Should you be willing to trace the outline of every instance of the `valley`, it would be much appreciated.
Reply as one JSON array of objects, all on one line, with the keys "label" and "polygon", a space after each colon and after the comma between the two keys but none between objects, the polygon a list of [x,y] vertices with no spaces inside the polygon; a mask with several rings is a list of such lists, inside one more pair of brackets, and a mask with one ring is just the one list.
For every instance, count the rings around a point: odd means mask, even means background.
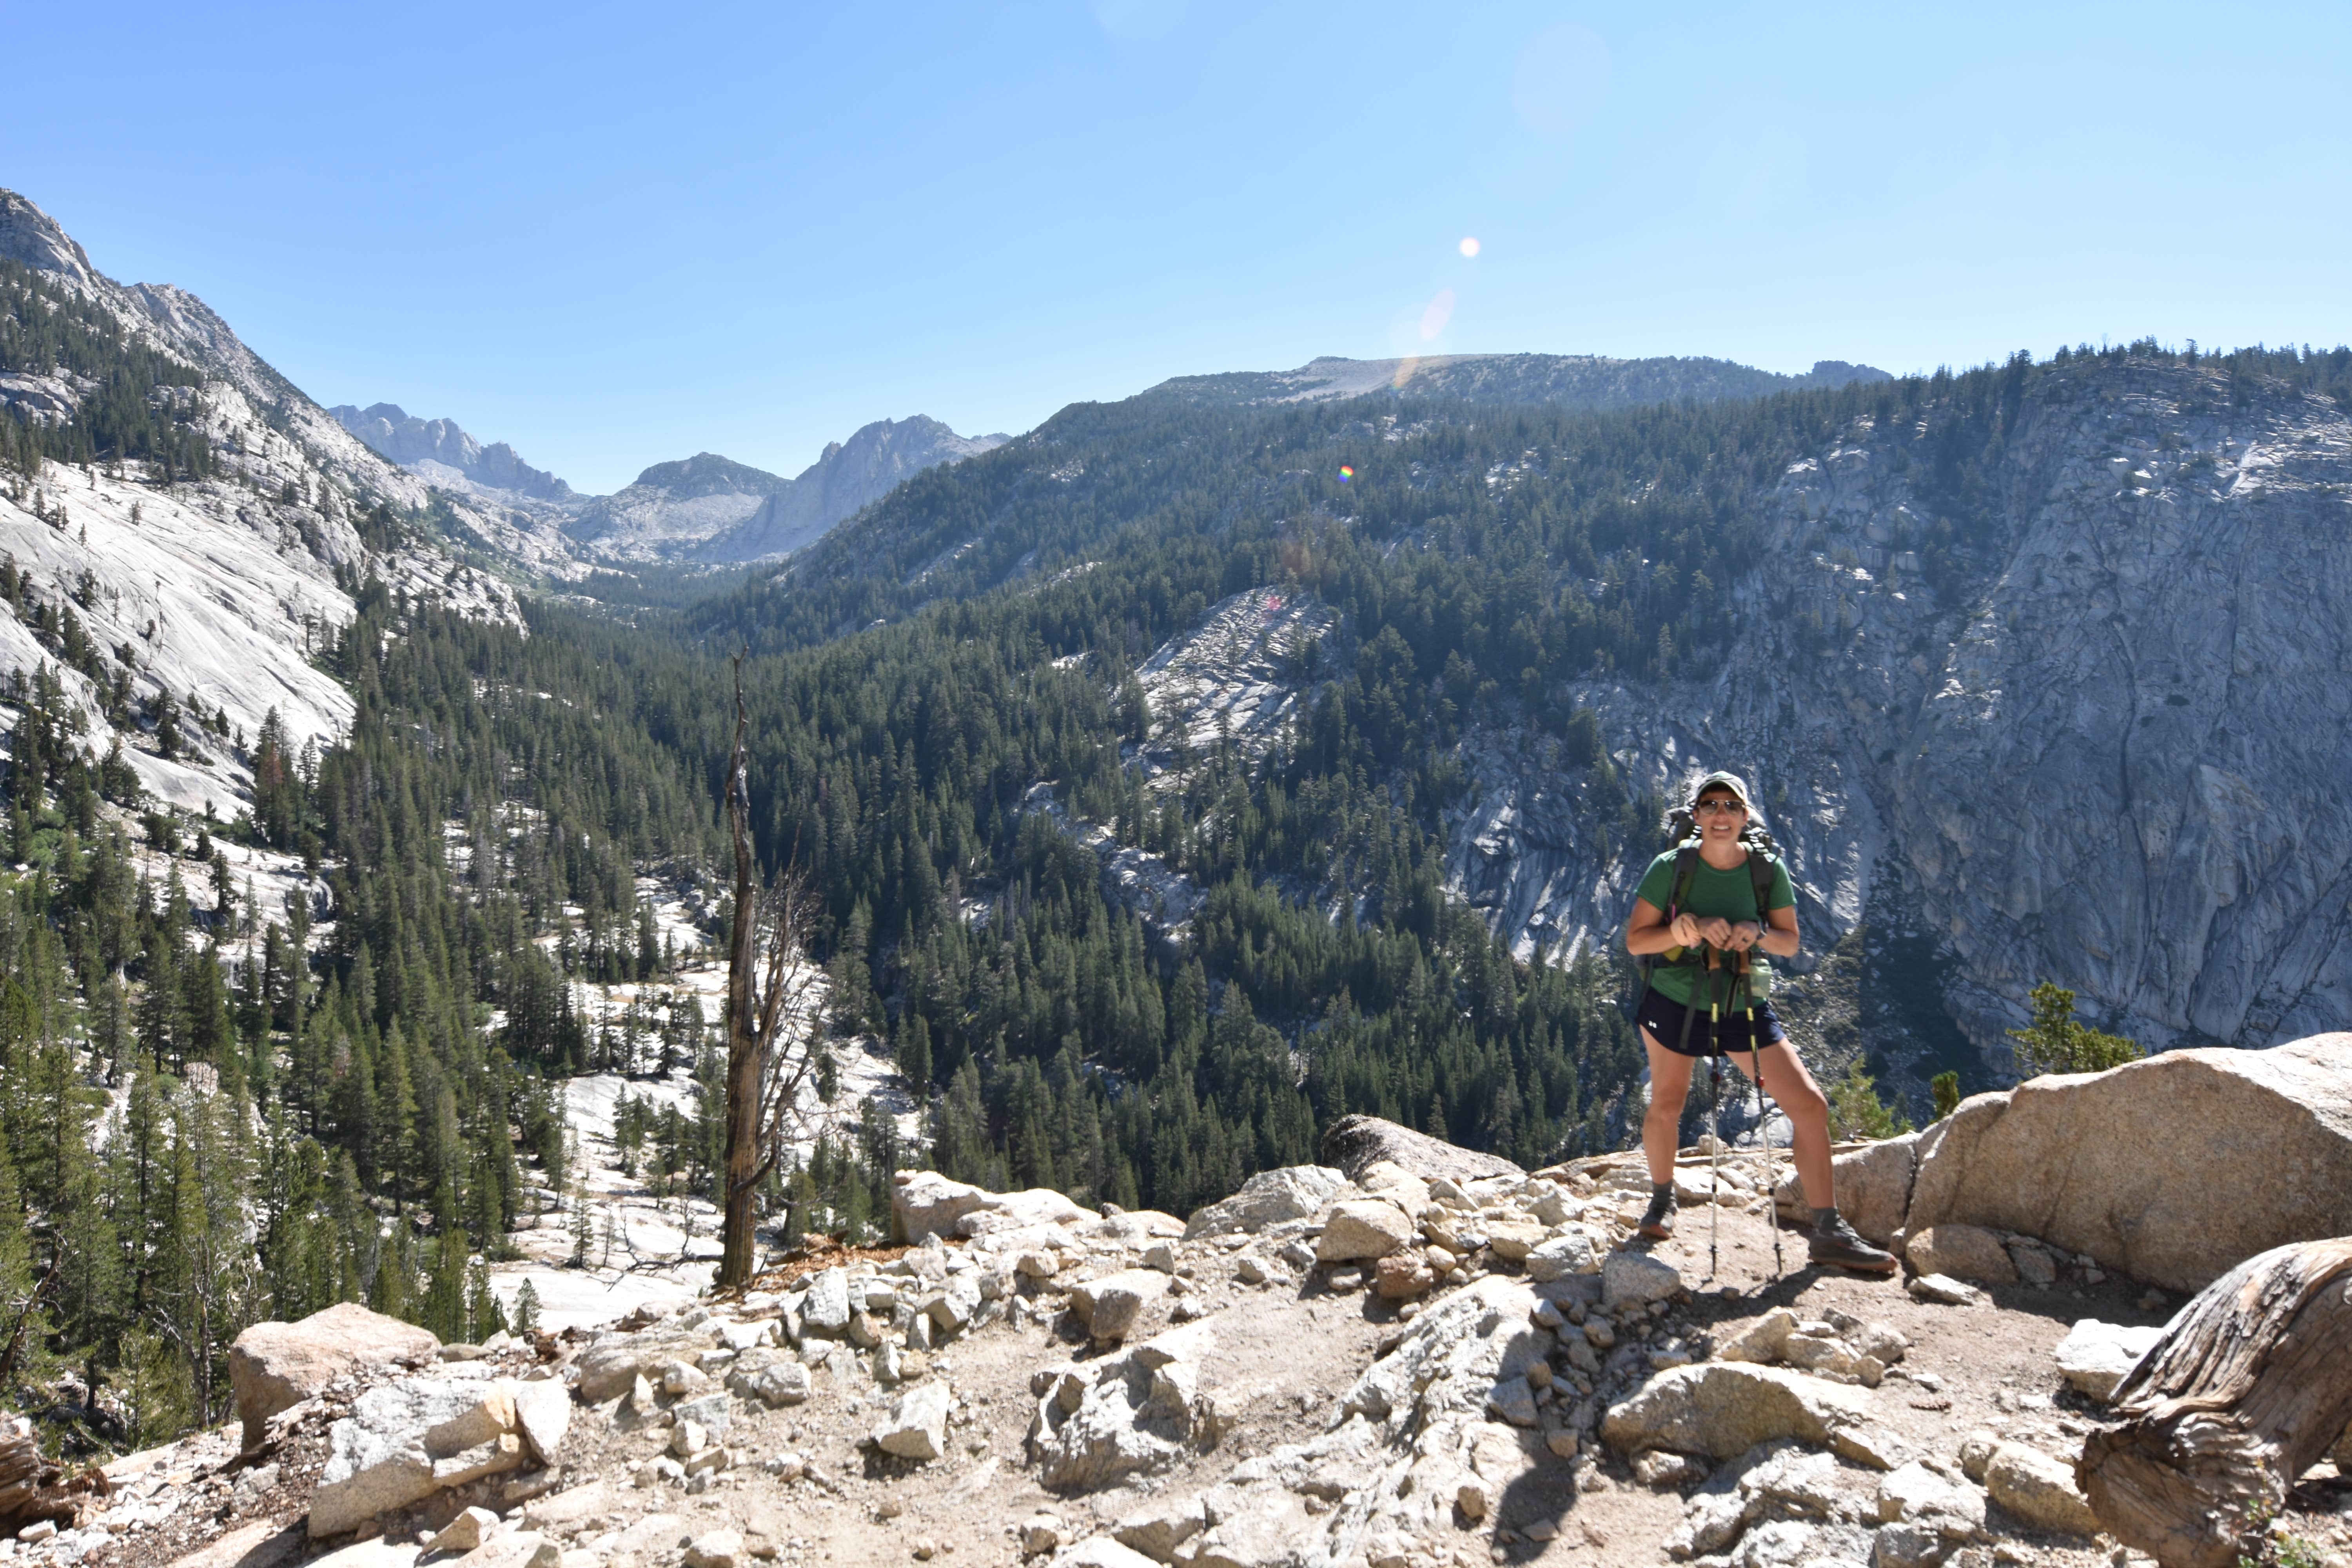
[{"label": "valley", "polygon": [[[2314,829],[2352,742],[2352,353],[2084,345],[1926,376],[1827,361],[1791,377],[1713,359],[1468,353],[1176,377],[1119,401],[1073,403],[1025,433],[967,437],[924,416],[866,423],[791,479],[703,451],[592,497],[499,444],[390,404],[320,408],[184,291],[114,282],[30,200],[0,192],[0,693],[8,811],[0,862],[0,1286],[32,1350],[0,1373],[54,1452],[85,1458],[156,1446],[224,1420],[237,1333],[354,1302],[460,1345],[695,1312],[718,1254],[730,849],[721,804],[741,679],[749,830],[761,879],[796,877],[814,910],[793,971],[810,984],[789,1038],[814,1069],[757,1194],[762,1259],[889,1245],[913,1174],[1092,1214],[1194,1215],[1267,1173],[1314,1167],[1328,1127],[1367,1114],[1515,1167],[1603,1176],[1635,1135],[1647,1089],[1618,933],[1668,808],[1709,768],[1744,773],[1795,885],[1805,942],[1779,997],[1848,1139],[1936,1121],[1939,1096],[2007,1089],[2038,984],[2072,991],[2082,1021],[2151,1051],[2275,1047],[2340,1027],[2352,983],[2346,845]],[[1788,1127],[1738,1101],[1722,1130],[1750,1150]]]}]

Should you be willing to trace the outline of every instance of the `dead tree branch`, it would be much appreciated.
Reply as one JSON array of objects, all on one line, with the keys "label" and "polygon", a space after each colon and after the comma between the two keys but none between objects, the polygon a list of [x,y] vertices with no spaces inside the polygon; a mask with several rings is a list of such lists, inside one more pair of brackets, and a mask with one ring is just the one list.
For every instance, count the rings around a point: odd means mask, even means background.
[{"label": "dead tree branch", "polygon": [[756,1266],[756,1188],[778,1164],[788,1131],[799,1121],[800,1091],[815,1062],[817,971],[803,961],[814,906],[798,866],[791,866],[770,886],[762,889],[751,829],[747,737],[749,721],[742,686],[742,654],[733,660],[736,722],[726,791],[734,859],[733,907],[729,961],[727,1097],[722,1254],[717,1282],[721,1288],[748,1286]]}]

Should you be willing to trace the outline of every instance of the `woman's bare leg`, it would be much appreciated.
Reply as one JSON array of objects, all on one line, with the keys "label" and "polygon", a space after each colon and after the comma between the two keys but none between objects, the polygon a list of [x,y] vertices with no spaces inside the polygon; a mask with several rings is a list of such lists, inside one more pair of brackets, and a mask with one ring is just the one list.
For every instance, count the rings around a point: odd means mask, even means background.
[{"label": "woman's bare leg", "polygon": [[1696,1059],[1665,1049],[1646,1028],[1642,1033],[1651,1071],[1651,1089],[1648,1109],[1643,1122],[1643,1145],[1653,1185],[1672,1184],[1679,1125]]},{"label": "woman's bare leg", "polygon": [[[1784,1043],[1763,1047],[1759,1055],[1765,1090],[1792,1122],[1795,1163],[1808,1206],[1814,1209],[1835,1207],[1827,1100],[1792,1048]],[[1755,1074],[1748,1053],[1736,1052],[1730,1058],[1752,1082]]]}]

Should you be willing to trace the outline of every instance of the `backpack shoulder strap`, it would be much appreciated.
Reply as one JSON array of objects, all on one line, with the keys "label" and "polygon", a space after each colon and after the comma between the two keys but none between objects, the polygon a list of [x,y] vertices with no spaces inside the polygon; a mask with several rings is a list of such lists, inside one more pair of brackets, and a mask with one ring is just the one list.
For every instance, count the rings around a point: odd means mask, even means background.
[{"label": "backpack shoulder strap", "polygon": [[1748,862],[1754,890],[1759,921],[1769,926],[1769,900],[1774,882],[1775,858],[1760,847],[1751,847],[1748,852]]},{"label": "backpack shoulder strap", "polygon": [[1700,859],[1700,847],[1696,843],[1686,843],[1676,849],[1674,878],[1670,887],[1669,900],[1665,912],[1670,922],[1681,913],[1687,900]]},{"label": "backpack shoulder strap", "polygon": [[[1664,913],[1670,925],[1686,901],[1698,862],[1699,849],[1696,843],[1685,843],[1676,848],[1674,874],[1670,881]],[[1664,954],[1647,955],[1639,960],[1636,964],[1643,994],[1650,989],[1656,968],[1662,964],[1686,962],[1687,956],[1683,950],[1675,949],[1672,959]]]}]

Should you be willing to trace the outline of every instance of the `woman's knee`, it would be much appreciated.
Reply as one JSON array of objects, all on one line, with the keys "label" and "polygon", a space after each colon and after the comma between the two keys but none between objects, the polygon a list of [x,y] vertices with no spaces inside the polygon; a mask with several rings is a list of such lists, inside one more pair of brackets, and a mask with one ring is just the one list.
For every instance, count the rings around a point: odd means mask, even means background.
[{"label": "woman's knee", "polygon": [[1825,1095],[1808,1077],[1804,1077],[1782,1097],[1782,1103],[1791,1115],[1807,1121],[1826,1123],[1829,1107]]}]

